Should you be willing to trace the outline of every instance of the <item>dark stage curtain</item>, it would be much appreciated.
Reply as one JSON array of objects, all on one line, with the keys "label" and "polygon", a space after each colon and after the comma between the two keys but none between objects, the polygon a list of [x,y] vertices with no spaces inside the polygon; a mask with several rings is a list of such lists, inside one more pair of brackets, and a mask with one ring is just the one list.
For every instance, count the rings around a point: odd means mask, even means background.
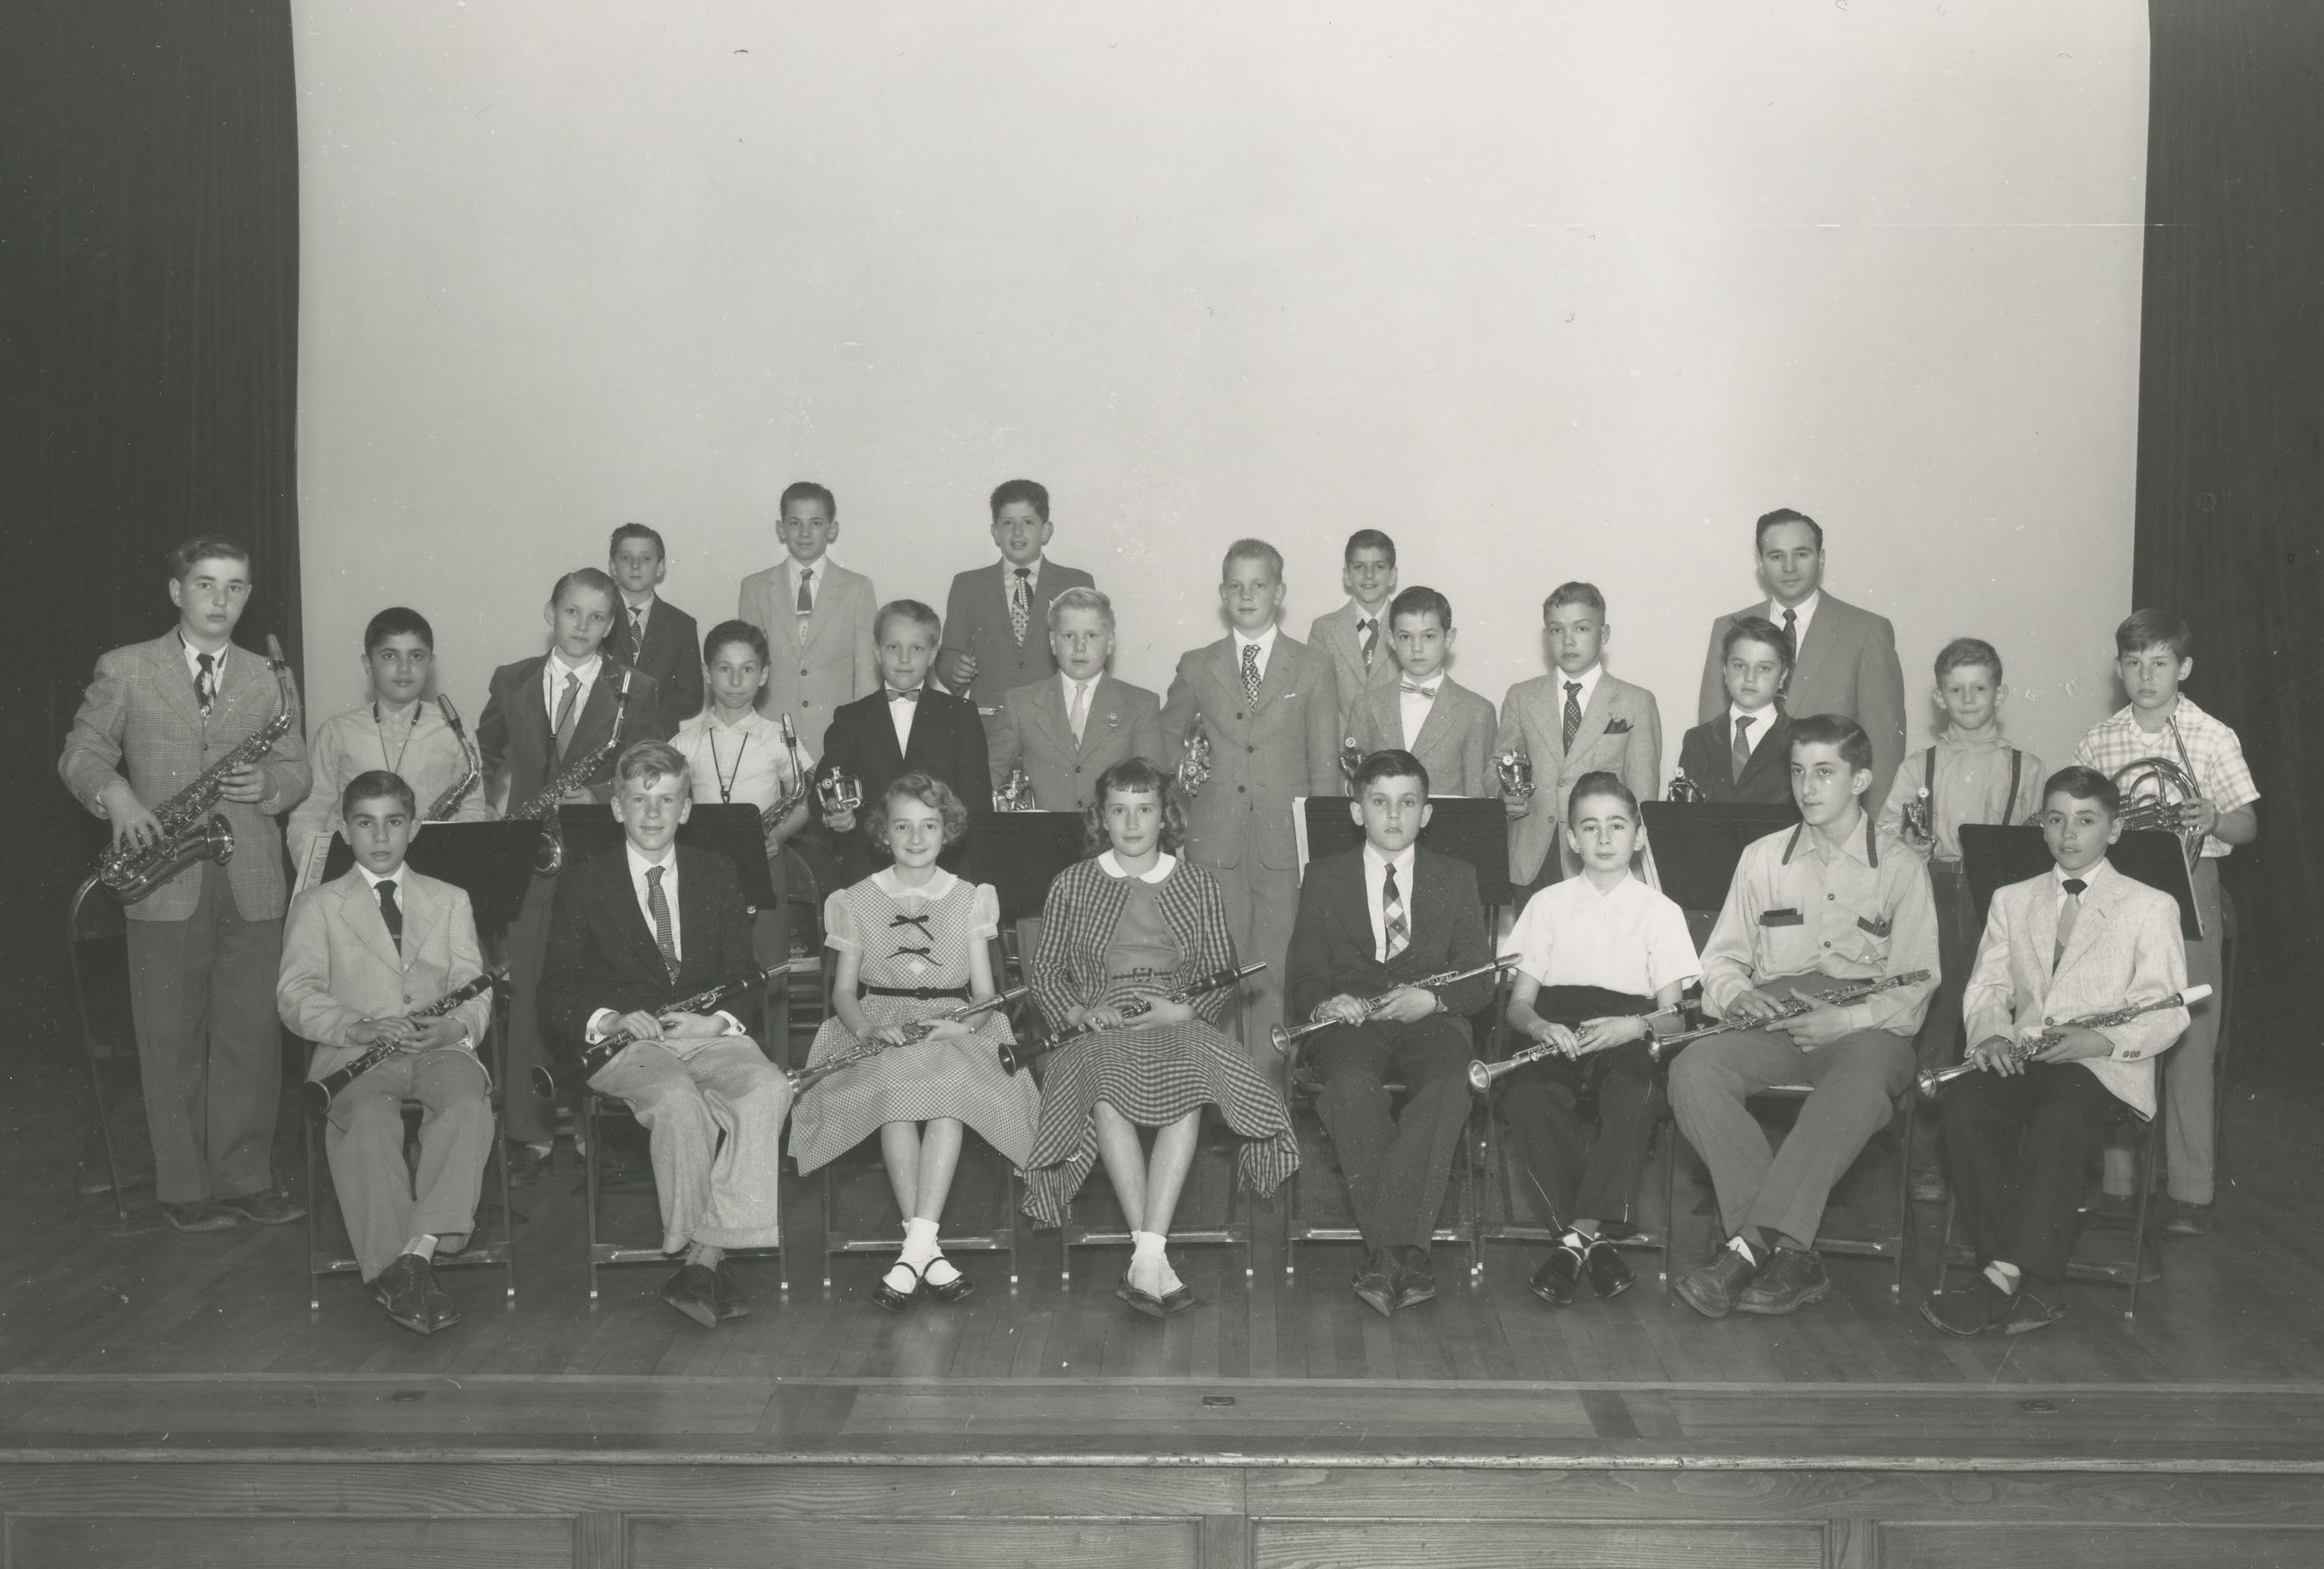
[{"label": "dark stage curtain", "polygon": [[2177,607],[2197,631],[2190,696],[2237,728],[2262,794],[2260,841],[2230,857],[2227,880],[2242,909],[2235,1048],[2251,1067],[2316,1073],[2319,981],[2324,981],[2324,13],[2313,0],[2151,0],[2152,71],[2134,594],[2139,603]]},{"label": "dark stage curtain", "polygon": [[4,749],[8,815],[5,928],[9,956],[55,974],[61,906],[104,837],[58,783],[53,765],[97,655],[109,646],[161,634],[172,623],[163,555],[189,533],[225,533],[252,549],[257,586],[237,640],[258,648],[271,631],[298,661],[300,627],[294,438],[299,268],[297,145],[291,16],[287,0],[13,0],[0,10],[0,532],[6,544],[6,649],[0,668],[11,724]]}]

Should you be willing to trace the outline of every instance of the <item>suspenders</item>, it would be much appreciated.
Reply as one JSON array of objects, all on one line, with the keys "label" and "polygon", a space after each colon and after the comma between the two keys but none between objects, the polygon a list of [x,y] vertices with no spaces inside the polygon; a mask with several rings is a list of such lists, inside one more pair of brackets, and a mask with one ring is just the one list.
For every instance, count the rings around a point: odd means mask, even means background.
[{"label": "suspenders", "polygon": [[[2015,746],[2009,746],[2010,770],[2008,791],[2001,810],[2001,820],[2006,826],[2008,823],[2018,794],[2022,777],[2023,755]],[[1936,799],[1935,748],[1932,746],[1924,751],[1924,789],[1927,793],[1932,829],[1936,820]]]}]

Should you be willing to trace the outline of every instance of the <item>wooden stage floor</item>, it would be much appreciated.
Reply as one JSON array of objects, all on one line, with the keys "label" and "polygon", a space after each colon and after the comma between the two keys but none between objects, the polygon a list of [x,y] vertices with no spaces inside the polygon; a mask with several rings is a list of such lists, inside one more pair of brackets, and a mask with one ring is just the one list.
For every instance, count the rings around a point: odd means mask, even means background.
[{"label": "wooden stage floor", "polygon": [[[1347,1292],[1352,1247],[1315,1245],[1288,1282],[1266,1209],[1255,1278],[1228,1249],[1185,1251],[1198,1306],[1157,1324],[1112,1297],[1119,1251],[1084,1254],[1063,1283],[1055,1233],[1029,1233],[1014,1291],[999,1256],[962,1257],[981,1289],[965,1303],[890,1317],[868,1305],[879,1257],[840,1258],[823,1288],[813,1184],[796,1195],[791,1259],[742,1266],[759,1311],[715,1333],[696,1329],[654,1299],[659,1266],[613,1269],[594,1309],[585,1289],[576,1168],[520,1193],[519,1300],[504,1309],[493,1269],[447,1270],[467,1321],[427,1341],[388,1326],[351,1278],[329,1279],[308,1312],[301,1227],[189,1237],[159,1229],[147,1195],[134,1235],[114,1232],[107,1201],[66,1196],[81,1105],[69,1063],[31,1053],[11,1070],[0,1168],[19,1197],[0,1244],[0,1500],[7,1564],[2324,1564],[2324,1264],[2312,1242],[2320,1192],[2314,1100],[2280,1092],[2236,1095],[2217,1233],[2161,1244],[2163,1272],[2126,1321],[2119,1288],[2078,1285],[2072,1318],[2034,1336],[1952,1342],[1918,1319],[1941,1211],[1923,1210],[1919,1255],[1901,1301],[1883,1261],[1833,1260],[1834,1299],[1791,1319],[1706,1322],[1663,1297],[1651,1253],[1632,1253],[1639,1285],[1616,1301],[1552,1311],[1525,1290],[1538,1247],[1489,1243],[1477,1281],[1440,1249],[1441,1300],[1386,1322]],[[850,1204],[873,1223],[881,1179],[859,1169]],[[296,1121],[286,1117],[285,1170],[296,1170]],[[1702,1230],[1683,1186],[1682,1225]]]}]

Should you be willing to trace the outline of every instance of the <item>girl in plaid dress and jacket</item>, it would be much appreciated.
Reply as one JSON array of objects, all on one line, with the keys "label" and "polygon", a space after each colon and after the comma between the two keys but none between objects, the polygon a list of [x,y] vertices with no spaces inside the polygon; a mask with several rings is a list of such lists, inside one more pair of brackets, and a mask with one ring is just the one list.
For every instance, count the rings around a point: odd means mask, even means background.
[{"label": "girl in plaid dress and jacket", "polygon": [[[1193,1303],[1165,1252],[1169,1223],[1194,1154],[1203,1106],[1213,1103],[1242,1141],[1238,1165],[1244,1186],[1264,1197],[1298,1166],[1297,1148],[1283,1103],[1237,1041],[1217,1028],[1231,996],[1218,990],[1179,1002],[1169,992],[1235,963],[1222,897],[1209,872],[1176,854],[1185,841],[1185,819],[1171,778],[1148,760],[1133,758],[1113,766],[1100,779],[1090,813],[1091,840],[1111,847],[1058,875],[1045,901],[1041,940],[1029,974],[1036,999],[1051,1029],[1098,1028],[1052,1054],[1047,1072],[1040,1126],[1028,1168],[1027,1213],[1041,1224],[1056,1225],[1096,1160],[1102,1158],[1135,1241],[1133,1257],[1119,1295],[1139,1311],[1159,1317]],[[1140,1147],[1140,1127],[1157,1129],[1150,1157]],[[1133,1001],[1148,1005],[1144,1012],[1124,1016]]]}]

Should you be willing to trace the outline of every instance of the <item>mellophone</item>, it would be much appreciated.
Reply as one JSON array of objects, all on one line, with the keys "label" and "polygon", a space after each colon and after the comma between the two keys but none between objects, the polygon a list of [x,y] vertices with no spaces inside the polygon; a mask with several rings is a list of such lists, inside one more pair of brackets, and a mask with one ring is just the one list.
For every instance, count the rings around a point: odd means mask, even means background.
[{"label": "mellophone", "polygon": [[943,1022],[964,1020],[995,1010],[1004,1010],[1032,993],[1028,984],[1005,990],[985,999],[962,1002],[941,1013],[901,1025],[904,1039],[892,1043],[874,1038],[864,1039],[855,1047],[835,1053],[822,1062],[788,1071],[786,1075],[795,1097],[826,1077],[884,1052],[927,1038]]},{"label": "mellophone", "polygon": [[[700,1013],[762,984],[787,971],[788,964],[777,964],[757,970],[665,1004],[654,1011],[659,1018],[683,1012]],[[585,1045],[576,1055],[569,1073],[576,1081],[586,1083],[638,1038],[630,1031],[616,1029],[601,1040]],[[552,1099],[558,1091],[558,1075],[544,1064],[532,1068],[531,1082],[537,1095]]]},{"label": "mellophone", "polygon": [[[308,1112],[318,1116],[327,1113],[337,1095],[370,1069],[407,1048],[399,1042],[377,1044],[332,1073],[305,1083],[300,1088]],[[439,1018],[509,979],[507,968],[494,966],[433,1001],[401,1017],[415,1021]]]},{"label": "mellophone", "polygon": [[[2010,1055],[2023,1064],[2063,1038],[2068,1031],[2078,1029],[2101,1029],[2125,1023],[2145,1013],[2190,1005],[2213,994],[2209,984],[2197,983],[2160,998],[2061,1021],[2047,1022],[2011,1043]],[[1940,1094],[1947,1084],[1971,1072],[1985,1071],[1981,1063],[1972,1057],[1944,1069],[1923,1069],[1914,1079],[1921,1096],[1932,1098]]]},{"label": "mellophone", "polygon": [[[1773,978],[1754,987],[1757,991],[1782,990],[1789,1001],[1775,1013],[1756,1019],[1729,1018],[1695,1029],[1665,1036],[1649,1034],[1645,1045],[1650,1062],[1664,1066],[1683,1047],[1707,1037],[1760,1029],[1807,1013],[1817,1001],[1835,1006],[1850,1003],[1891,989],[1924,983],[1932,978],[1927,970],[1916,970],[1870,981],[1850,982],[1812,972],[1803,975]],[[1499,1077],[1549,1057],[1565,1055],[1562,1048],[1549,1042],[1536,1042],[1499,1063],[1471,1062],[1467,1074],[1471,1088],[1482,1094]],[[1677,1011],[1674,1009],[1642,1016],[1649,1019]]]},{"label": "mellophone", "polygon": [[[1002,1068],[1013,1076],[1037,1058],[1077,1039],[1101,1032],[1102,1029],[1124,1027],[1151,1011],[1151,1001],[1139,1001],[1124,1004],[1119,1011],[1122,1025],[1100,1027],[1086,1023],[1049,1037],[1021,1050],[1016,1042],[1000,1042],[998,1053]],[[1268,967],[1264,963],[1252,963],[1214,972],[1164,994],[1170,1001],[1188,1002],[1200,994],[1236,984]]]},{"label": "mellophone", "polygon": [[[1401,983],[1388,992],[1363,1001],[1364,1013],[1358,1023],[1373,1016],[1387,997],[1404,990],[1434,990],[1487,974],[1497,976],[1517,964],[1517,955],[1502,955],[1488,964],[1460,970],[1448,970]],[[1270,1038],[1277,1053],[1288,1053],[1301,1038],[1347,1021],[1336,1020],[1317,1020],[1288,1029],[1278,1024],[1270,1029]]]}]

